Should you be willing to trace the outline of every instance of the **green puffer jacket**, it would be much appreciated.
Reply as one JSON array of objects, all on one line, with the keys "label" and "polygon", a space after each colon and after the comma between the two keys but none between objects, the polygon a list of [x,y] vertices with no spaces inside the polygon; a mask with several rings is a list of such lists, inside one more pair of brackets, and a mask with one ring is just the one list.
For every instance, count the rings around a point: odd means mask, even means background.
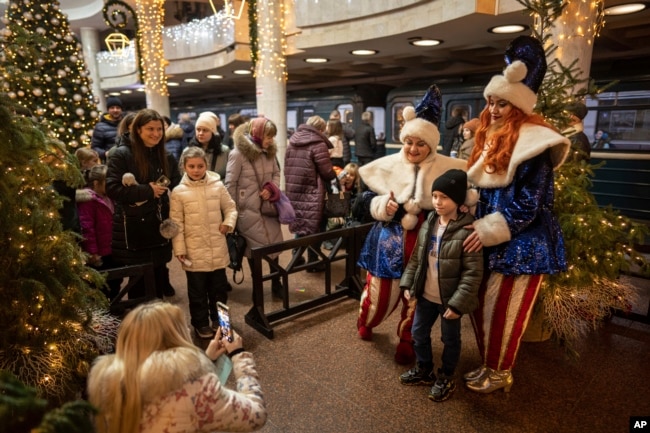
[{"label": "green puffer jacket", "polygon": [[[478,291],[483,275],[484,264],[483,259],[483,252],[467,253],[463,251],[463,242],[471,232],[463,226],[471,225],[474,220],[473,215],[460,213],[457,220],[449,222],[448,226],[443,235],[441,248],[439,254],[439,285],[443,306],[451,308],[460,314],[469,314],[478,307]],[[427,220],[423,224],[419,232],[415,250],[401,278],[400,287],[410,289],[411,298],[423,296],[428,266],[428,252],[435,220],[439,216],[434,212],[430,212]]]}]

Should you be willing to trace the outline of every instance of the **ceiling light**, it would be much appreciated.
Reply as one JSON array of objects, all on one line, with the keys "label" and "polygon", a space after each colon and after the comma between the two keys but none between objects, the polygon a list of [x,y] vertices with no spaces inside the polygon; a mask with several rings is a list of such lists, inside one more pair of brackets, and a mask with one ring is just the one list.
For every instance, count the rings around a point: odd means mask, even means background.
[{"label": "ceiling light", "polygon": [[488,32],[496,34],[508,34],[521,32],[529,28],[525,25],[515,24],[510,25],[505,25],[493,27],[487,30]]},{"label": "ceiling light", "polygon": [[443,41],[435,39],[423,39],[418,37],[416,38],[410,38],[409,41],[410,44],[415,46],[422,47],[429,47],[436,46],[442,43]]},{"label": "ceiling light", "polygon": [[131,94],[132,92],[131,90],[127,89],[126,90],[122,90],[121,93],[124,94]]},{"label": "ceiling light", "polygon": [[184,82],[189,83],[199,83],[200,81],[199,79],[193,78],[188,78],[184,79]]},{"label": "ceiling light", "polygon": [[119,92],[110,92],[109,95],[112,96],[119,96],[122,94]]},{"label": "ceiling light", "polygon": [[350,52],[352,55],[363,56],[367,56],[374,55],[378,53],[379,52],[375,50],[365,49],[360,49],[358,50],[354,50]]},{"label": "ceiling light", "polygon": [[250,70],[246,69],[247,70],[241,69],[237,70],[234,70],[233,73],[237,75],[250,75],[252,72]]},{"label": "ceiling light", "polygon": [[635,13],[643,10],[646,8],[646,4],[642,3],[628,3],[630,4],[625,4],[609,7],[604,10],[605,15],[615,16],[616,15],[625,15]]},{"label": "ceiling light", "polygon": [[214,75],[207,75],[206,78],[211,79],[222,79],[224,78],[223,75],[216,75],[212,74]]},{"label": "ceiling light", "polygon": [[175,82],[172,82],[170,81],[166,84],[170,87],[175,87],[179,86],[179,83]]},{"label": "ceiling light", "polygon": [[325,63],[329,62],[329,59],[325,58],[307,58],[303,60],[308,63]]},{"label": "ceiling light", "polygon": [[[143,87],[139,87],[141,88],[136,89],[136,91],[140,92],[144,92],[147,90]],[[169,83],[168,84],[169,86]]]}]

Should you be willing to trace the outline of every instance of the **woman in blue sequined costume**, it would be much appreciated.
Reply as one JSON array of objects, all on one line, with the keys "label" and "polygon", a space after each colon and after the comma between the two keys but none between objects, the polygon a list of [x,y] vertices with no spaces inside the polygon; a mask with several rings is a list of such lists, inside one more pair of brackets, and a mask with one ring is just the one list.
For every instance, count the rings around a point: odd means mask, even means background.
[{"label": "woman in blue sequined costume", "polygon": [[540,288],[543,275],[564,271],[566,267],[564,244],[560,227],[553,213],[554,187],[553,170],[562,164],[570,148],[570,142],[532,111],[538,99],[536,94],[546,69],[543,47],[535,38],[525,36],[515,39],[506,52],[506,59],[509,64],[502,75],[495,75],[484,90],[487,105],[480,116],[481,125],[476,133],[475,146],[468,162],[468,176],[471,183],[480,189],[473,232],[465,242],[466,251],[475,251],[483,247],[486,261],[486,274],[479,293],[479,307],[471,317],[484,365],[464,375],[467,387],[476,392],[489,393],[499,389],[509,391],[513,381],[511,370],[514,365],[522,336],[526,328]]}]

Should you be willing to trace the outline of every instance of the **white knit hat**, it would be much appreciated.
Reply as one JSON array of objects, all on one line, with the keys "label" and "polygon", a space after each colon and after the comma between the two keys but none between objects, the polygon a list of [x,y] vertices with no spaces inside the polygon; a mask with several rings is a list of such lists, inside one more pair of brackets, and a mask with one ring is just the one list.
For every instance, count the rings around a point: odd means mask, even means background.
[{"label": "white knit hat", "polygon": [[195,123],[195,128],[200,126],[210,130],[213,134],[217,134],[217,122],[218,118],[214,113],[210,112],[204,112],[200,114]]},{"label": "white knit hat", "polygon": [[400,132],[400,140],[402,144],[407,137],[417,137],[426,142],[431,149],[433,155],[436,153],[438,145],[440,141],[440,134],[438,128],[440,117],[442,98],[439,90],[436,85],[431,85],[419,105],[415,108],[409,106],[404,109],[402,114],[405,122]]},{"label": "white knit hat", "polygon": [[506,51],[506,61],[508,65],[504,70],[503,75],[494,75],[484,90],[484,96],[487,101],[490,96],[495,96],[506,100],[527,114],[531,114],[537,102],[537,92],[543,80],[547,67],[544,49],[539,40],[529,36],[520,36],[511,42]]}]

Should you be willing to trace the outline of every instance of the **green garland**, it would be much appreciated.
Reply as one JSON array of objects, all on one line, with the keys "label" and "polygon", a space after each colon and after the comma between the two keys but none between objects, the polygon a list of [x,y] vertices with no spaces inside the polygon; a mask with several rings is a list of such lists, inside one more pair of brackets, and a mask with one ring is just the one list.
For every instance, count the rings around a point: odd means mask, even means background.
[{"label": "green garland", "polygon": [[257,2],[256,0],[249,0],[248,10],[249,24],[249,31],[250,45],[251,55],[252,69],[254,72],[258,58],[258,31],[256,6]]}]

